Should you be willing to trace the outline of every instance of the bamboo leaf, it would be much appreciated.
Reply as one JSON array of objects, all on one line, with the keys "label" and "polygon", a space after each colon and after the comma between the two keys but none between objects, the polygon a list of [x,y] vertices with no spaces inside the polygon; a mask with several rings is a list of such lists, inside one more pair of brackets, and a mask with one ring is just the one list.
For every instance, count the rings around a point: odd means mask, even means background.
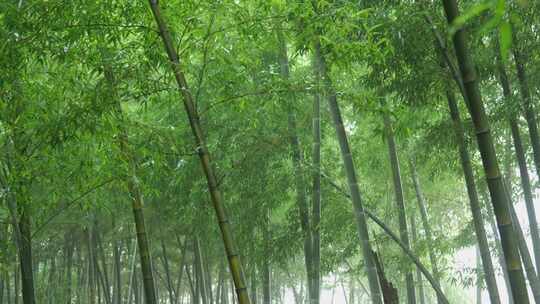
[{"label": "bamboo leaf", "polygon": [[471,19],[479,15],[485,11],[490,9],[492,7],[492,3],[489,1],[485,1],[477,4],[470,8],[461,15],[455,19],[449,29],[449,35],[452,36],[455,32],[459,30]]},{"label": "bamboo leaf", "polygon": [[510,23],[505,21],[501,25],[499,29],[500,48],[501,58],[506,62],[508,55],[512,42],[512,31]]}]

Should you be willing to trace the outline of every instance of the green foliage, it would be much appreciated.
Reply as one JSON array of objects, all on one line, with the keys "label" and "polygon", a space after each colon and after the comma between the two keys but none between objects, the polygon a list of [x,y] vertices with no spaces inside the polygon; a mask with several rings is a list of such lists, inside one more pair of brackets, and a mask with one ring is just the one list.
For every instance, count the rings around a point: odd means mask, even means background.
[{"label": "green foliage", "polygon": [[[319,37],[349,136],[365,206],[397,233],[397,221],[382,113],[391,113],[404,184],[407,215],[417,218],[419,240],[413,251],[425,265],[429,265],[428,252],[432,247],[456,300],[462,290],[473,285],[474,272],[462,273],[455,269],[452,258],[456,252],[475,243],[468,202],[444,91],[451,78],[444,68],[424,13],[433,18],[437,32],[443,23],[439,5],[420,8],[416,3],[385,1],[250,1],[162,1],[161,5],[195,101],[244,264],[259,268],[267,260],[277,281],[291,275],[290,287],[304,280],[302,241],[287,128],[288,101],[297,118],[297,132],[304,161],[302,166],[307,194],[311,194],[311,126],[313,94],[322,94],[322,203],[321,238],[322,276],[352,274],[360,281],[364,275],[353,209],[347,198],[335,186],[348,189],[338,147],[320,84],[316,83],[312,64],[313,44]],[[142,191],[153,259],[161,255],[161,239],[169,246],[171,264],[179,268],[182,240],[199,236],[215,283],[224,254],[204,177],[169,63],[145,2],[105,1],[52,1],[3,1],[0,5],[0,186],[0,275],[14,269],[16,252],[8,202],[14,200],[19,210],[30,209],[39,299],[47,298],[49,269],[43,266],[55,257],[58,264],[64,256],[63,234],[77,235],[77,251],[85,250],[85,233],[97,218],[107,257],[112,259],[112,242],[124,241],[122,259],[125,283],[134,230],[126,179],[133,173]],[[467,25],[477,38],[473,43],[487,108],[500,152],[507,141],[506,118],[521,111],[518,96],[505,103],[498,85],[494,56],[498,51],[510,69],[513,48],[525,49],[529,59],[526,63],[535,104],[539,98],[540,60],[536,30],[538,3],[522,4],[507,0],[468,1],[461,17],[441,36],[447,44],[452,33]],[[389,279],[400,288],[403,274],[414,267],[396,244],[371,221],[368,227]],[[421,225],[408,160],[416,158],[434,239],[429,242]],[[282,31],[289,55],[291,77],[286,83],[279,74],[277,30]],[[132,173],[117,143],[124,128],[137,170]],[[475,150],[464,102],[459,102],[471,152]],[[115,76],[112,85],[105,76],[106,68]],[[510,76],[514,91],[519,89],[513,71]],[[508,177],[519,196],[516,176]],[[473,167],[480,167],[480,159],[473,153]],[[157,273],[164,272],[161,262],[156,262]],[[265,240],[265,228],[270,230],[269,244]],[[506,157],[512,170],[514,158]],[[114,97],[120,102],[120,115]],[[519,121],[525,135],[525,123]]]}]

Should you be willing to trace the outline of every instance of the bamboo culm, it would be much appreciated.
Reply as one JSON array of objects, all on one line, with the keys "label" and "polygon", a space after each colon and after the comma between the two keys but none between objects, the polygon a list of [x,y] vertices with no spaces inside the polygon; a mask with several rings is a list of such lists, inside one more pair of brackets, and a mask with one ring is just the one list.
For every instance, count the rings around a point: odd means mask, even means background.
[{"label": "bamboo culm", "polygon": [[[517,118],[513,110],[510,110],[508,121],[509,122],[514,149],[515,154],[518,165],[523,193],[525,203],[529,222],[531,238],[533,247],[534,259],[536,263],[536,270],[540,269],[540,239],[535,209],[532,192],[531,182],[527,166],[527,162],[521,136]],[[500,54],[497,57],[497,64],[499,80],[503,90],[503,94],[507,107],[511,109],[512,92],[504,64]],[[496,45],[498,46],[499,42],[496,38]]]},{"label": "bamboo culm", "polygon": [[[421,217],[422,225],[424,229],[425,237],[429,244],[428,251],[429,258],[431,265],[434,278],[440,286],[440,277],[437,260],[433,248],[434,246],[433,241],[433,237],[430,224],[429,223],[426,205],[425,199],[421,188],[419,179],[416,167],[415,161],[411,157],[409,164],[412,179],[415,190],[418,206],[420,213]],[[437,299],[439,303],[441,299]]]},{"label": "bamboo culm", "polygon": [[501,303],[496,281],[495,274],[483,218],[482,213],[482,208],[479,199],[473,170],[465,138],[464,130],[455,98],[455,94],[447,87],[446,96],[450,111],[450,115],[454,126],[454,131],[458,145],[459,155],[465,181],[473,223],[478,244],[481,255],[485,281],[491,303],[496,304]]},{"label": "bamboo culm", "polygon": [[375,264],[373,257],[373,251],[370,243],[368,229],[365,217],[365,213],[361,197],[354,164],[346,132],[343,123],[339,106],[337,102],[337,97],[328,74],[325,58],[321,51],[320,41],[316,41],[314,48],[317,59],[320,66],[321,78],[323,82],[324,94],[327,100],[334,125],[341,152],[344,168],[346,172],[351,198],[353,204],[359,237],[363,254],[364,262],[369,284],[372,302],[374,304],[382,304],[382,295]]},{"label": "bamboo culm", "polygon": [[[296,202],[298,207],[300,222],[303,236],[304,254],[304,259],[307,276],[308,293],[310,301],[313,304],[314,299],[311,297],[314,293],[313,288],[314,277],[313,272],[313,248],[312,233],[309,215],[309,211],[305,186],[304,173],[302,169],[303,158],[299,140],[297,134],[295,110],[292,105],[294,104],[294,94],[287,94],[287,98],[285,101],[287,108],[288,135],[293,162],[296,197]],[[280,29],[278,29],[277,34],[279,45],[279,59],[280,71],[283,81],[287,83],[290,77],[288,57],[286,42]]]},{"label": "bamboo culm", "polygon": [[[389,113],[385,110],[383,117],[387,143],[389,156],[392,172],[395,196],[395,200],[398,212],[399,232],[400,237],[405,246],[410,250],[410,246],[406,216],[405,203],[402,185],[400,168],[395,140]],[[413,274],[409,268],[405,274],[405,278],[407,294],[407,302],[410,304],[416,304],[416,298]]]},{"label": "bamboo culm", "polygon": [[[513,227],[509,209],[511,202],[509,202],[501,175],[494,145],[478,84],[475,68],[467,46],[465,30],[461,28],[453,35],[453,43],[466,95],[469,102],[469,111],[473,122],[487,182],[496,217],[510,280],[514,302],[522,304],[528,304],[529,300],[520,261],[520,255],[516,245],[515,232]],[[452,24],[458,16],[458,6],[456,0],[442,0],[448,23]]]},{"label": "bamboo culm", "polygon": [[180,92],[182,96],[183,104],[188,117],[190,126],[195,139],[196,147],[204,173],[205,174],[211,199],[217,218],[226,253],[238,300],[240,304],[250,304],[250,299],[248,295],[243,272],[243,269],[233,236],[231,225],[226,214],[225,207],[212,164],[193,98],[183,72],[180,65],[180,61],[171,36],[167,26],[162,16],[157,0],[150,0],[149,3],[167,54]]},{"label": "bamboo culm", "polygon": [[[312,272],[313,280],[312,284],[313,292],[311,296],[311,304],[319,304],[320,300],[320,280],[321,276],[320,271],[320,232],[319,228],[321,216],[321,174],[320,170],[321,152],[320,148],[321,144],[320,111],[320,93],[317,89],[313,97],[312,126],[312,134],[313,138],[312,153],[313,170],[312,175],[312,244],[313,248],[312,253],[313,264]],[[313,60],[315,80],[318,89],[320,85],[320,77],[319,64],[316,57]]]}]

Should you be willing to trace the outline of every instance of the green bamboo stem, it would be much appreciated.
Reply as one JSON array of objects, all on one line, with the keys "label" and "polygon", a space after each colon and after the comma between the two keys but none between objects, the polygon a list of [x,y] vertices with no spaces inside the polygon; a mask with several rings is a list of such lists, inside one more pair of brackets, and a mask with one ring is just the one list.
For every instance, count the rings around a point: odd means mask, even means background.
[{"label": "green bamboo stem", "polygon": [[183,103],[195,141],[202,168],[206,177],[211,200],[214,208],[220,229],[230,269],[239,303],[242,304],[250,304],[250,299],[248,295],[243,272],[243,267],[236,246],[233,236],[231,225],[226,214],[223,198],[219,189],[204,135],[195,106],[193,98],[181,67],[179,58],[169,31],[167,26],[162,16],[157,0],[150,0],[150,6],[167,54],[180,92],[182,97]]},{"label": "green bamboo stem", "polygon": [[[510,203],[507,198],[506,192],[499,168],[498,160],[484,107],[472,58],[469,53],[464,29],[460,28],[453,36],[454,47],[458,61],[461,77],[469,105],[469,111],[473,122],[487,182],[496,217],[510,280],[513,296],[516,303],[525,304],[529,302],[525,281],[520,261],[520,255],[517,247],[514,230],[509,210]],[[449,25],[458,17],[459,12],[456,0],[443,0],[444,8]]]},{"label": "green bamboo stem", "polygon": [[337,102],[337,97],[328,74],[325,58],[320,49],[320,42],[316,41],[314,49],[320,66],[321,77],[323,81],[324,91],[330,110],[341,152],[344,168],[346,172],[351,199],[354,209],[358,232],[361,244],[361,246],[373,304],[381,304],[382,296],[370,242],[367,224],[365,218],[365,211],[363,205],[356,174],[354,163],[347,136],[343,123],[340,108]]}]

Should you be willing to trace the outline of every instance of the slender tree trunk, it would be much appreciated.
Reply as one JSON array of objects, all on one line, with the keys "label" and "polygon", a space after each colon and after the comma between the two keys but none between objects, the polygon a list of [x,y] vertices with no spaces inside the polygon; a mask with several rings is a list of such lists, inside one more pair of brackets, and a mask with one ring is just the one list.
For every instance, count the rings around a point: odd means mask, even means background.
[{"label": "slender tree trunk", "polygon": [[481,257],[479,248],[477,245],[476,250],[476,270],[477,274],[476,281],[476,304],[481,304],[482,302],[482,289],[481,268]]},{"label": "slender tree trunk", "polygon": [[[31,219],[27,205],[29,202],[25,199],[24,195],[18,195],[21,189],[17,189],[9,191],[6,199],[11,221],[13,228],[13,234],[18,256],[21,277],[23,304],[35,304],[34,277],[34,273],[32,256]],[[14,148],[18,155],[22,155],[23,153],[18,146],[17,138],[10,140],[13,144]],[[18,304],[18,290],[16,287],[15,292],[15,304]],[[17,165],[13,170],[19,170],[21,165]],[[19,285],[17,279],[15,287]],[[19,132],[14,132],[16,137]],[[7,166],[9,169],[10,165],[8,162]],[[6,180],[5,184],[10,184]]]},{"label": "slender tree trunk", "polygon": [[510,125],[514,144],[515,154],[517,159],[520,172],[521,181],[525,203],[527,210],[527,215],[528,215],[534,254],[536,261],[540,261],[540,239],[538,233],[538,227],[536,219],[536,215],[531,188],[530,179],[528,173],[525,156],[521,140],[519,128],[515,119],[511,118],[510,121]]},{"label": "slender tree trunk", "polygon": [[202,293],[204,291],[201,291],[201,280],[198,267],[197,264],[196,260],[195,263],[193,266],[194,288],[195,286],[195,304],[203,304],[201,300],[203,296]]},{"label": "slender tree trunk", "polygon": [[[482,206],[479,200],[470,159],[465,139],[464,132],[455,98],[449,86],[447,86],[446,93],[452,119],[454,123],[454,128],[459,148],[460,156],[468,193],[475,231],[476,233],[484,270],[484,275],[489,296],[492,303],[500,303],[498,291],[496,284],[494,271],[484,226],[481,212]],[[434,24],[429,15],[425,14],[425,18],[431,26],[433,32],[436,39],[436,45],[460,91],[468,108],[469,106],[468,97],[459,71],[451,59],[442,37],[435,28]],[[498,253],[499,261],[503,271],[503,275],[509,298],[509,303],[513,304],[513,298],[504,256],[493,216],[488,216],[489,221],[494,234],[495,242]],[[482,192],[485,201],[488,202],[486,193]]]},{"label": "slender tree trunk", "polygon": [[352,276],[350,276],[349,279],[349,303],[354,304],[355,304],[355,291],[354,280]]},{"label": "slender tree trunk", "polygon": [[139,248],[139,254],[143,279],[144,294],[146,300],[146,304],[157,304],[156,289],[154,283],[153,272],[148,239],[145,224],[143,212],[143,201],[138,184],[138,181],[133,172],[132,176],[129,177],[128,186],[129,193],[131,194],[132,204],[132,208],[134,216],[137,241]]},{"label": "slender tree trunk", "polygon": [[251,282],[250,284],[251,292],[251,302],[252,304],[256,304],[257,302],[257,283],[256,272],[256,268],[253,264],[251,271],[250,278]]},{"label": "slender tree trunk", "polygon": [[9,272],[7,270],[5,275],[6,281],[6,298],[8,302],[9,304],[11,300],[11,285],[9,276]]},{"label": "slender tree trunk", "polygon": [[198,292],[196,289],[196,287],[193,279],[191,275],[191,272],[190,267],[186,266],[186,273],[188,280],[189,285],[191,294],[191,302],[195,304],[199,304]]},{"label": "slender tree trunk", "polygon": [[227,285],[228,281],[226,278],[226,271],[224,266],[223,268],[222,267],[223,271],[224,278],[223,276],[222,293],[222,300],[221,304],[229,304],[229,294]]},{"label": "slender tree trunk", "polygon": [[[419,304],[426,304],[424,289],[422,275],[420,270],[417,266],[416,269],[417,285],[418,291]],[[412,238],[413,245],[415,249],[417,249],[418,243],[416,229],[416,227],[415,218],[413,214],[410,219],[411,224]],[[418,252],[418,250],[414,251]]]},{"label": "slender tree trunk", "polygon": [[264,229],[263,233],[264,245],[264,256],[262,269],[263,299],[263,304],[271,304],[271,282],[270,259],[270,240],[270,213],[269,215],[270,209],[265,213],[264,222]]},{"label": "slender tree trunk", "polygon": [[136,289],[133,288],[134,284],[135,284],[136,272],[136,267],[135,262],[137,254],[137,250],[136,241],[133,241],[132,252],[132,256],[130,265],[129,276],[128,292],[127,297],[128,304],[131,304],[132,297]]},{"label": "slender tree trunk", "polygon": [[21,272],[22,286],[22,292],[23,304],[35,304],[35,298],[32,259],[32,251],[31,230],[30,226],[31,220],[27,210],[23,210],[20,217],[19,226],[20,234],[21,238],[19,252],[19,259]]},{"label": "slender tree trunk", "polygon": [[231,303],[236,303],[236,299],[237,299],[235,295],[235,288],[234,283],[232,280],[230,285],[231,287]]},{"label": "slender tree trunk", "polygon": [[187,242],[185,237],[183,242],[181,242],[177,234],[177,240],[180,247],[182,251],[180,261],[179,273],[178,275],[177,282],[176,287],[177,285],[176,291],[177,289],[175,300],[174,304],[175,303],[177,303],[179,294],[181,290],[183,274],[186,266],[187,246]]},{"label": "slender tree trunk", "polygon": [[534,267],[533,261],[529,252],[525,237],[516,214],[513,206],[511,206],[510,210],[515,228],[517,234],[519,250],[520,250],[522,262],[524,266],[525,272],[529,281],[529,285],[531,288],[535,302],[536,303],[540,303],[540,282]]},{"label": "slender tree trunk", "polygon": [[206,285],[204,273],[204,269],[203,260],[198,237],[194,237],[193,244],[195,259],[195,268],[197,280],[197,287],[199,291],[200,296],[202,300],[202,304],[208,304],[208,298],[206,290]]},{"label": "slender tree trunk", "polygon": [[[82,255],[83,255],[82,250],[83,252],[83,246],[84,245],[80,244],[77,247],[76,253],[77,259],[76,257],[77,263],[77,285],[76,283],[77,288],[75,290],[75,296],[78,302],[83,302],[83,294],[85,285],[84,280],[84,263]],[[84,232],[84,230],[80,237],[79,241],[83,241],[85,237]],[[67,303],[70,304],[72,303]]]},{"label": "slender tree trunk", "polygon": [[72,290],[72,269],[73,265],[74,245],[74,234],[72,231],[65,233],[65,254],[66,266],[65,279],[66,277],[65,284],[65,289],[66,293],[64,303],[71,304]]},{"label": "slender tree trunk", "polygon": [[[98,275],[102,284],[103,291],[103,295],[106,303],[111,304],[110,284],[107,272],[107,267],[106,262],[105,253],[99,230],[97,229],[98,225],[97,219],[96,217],[95,226],[96,224],[95,235],[95,239],[96,245],[95,247],[98,252],[94,251],[94,254],[96,254],[95,261],[96,266]],[[98,259],[101,260],[101,269],[100,267]],[[99,253],[99,258],[98,256]]]},{"label": "slender tree trunk", "polygon": [[[513,297],[516,303],[524,304],[529,303],[529,300],[520,261],[520,255],[516,245],[515,234],[509,210],[510,203],[508,199],[500,172],[498,161],[482,99],[478,85],[474,64],[466,43],[466,35],[464,29],[460,28],[453,36],[453,41],[467,99],[469,103],[469,110],[475,128],[478,144],[491,197],[492,202],[497,220],[503,249],[505,256],[511,284]],[[458,17],[458,6],[455,0],[443,0],[444,7],[449,25]]]},{"label": "slender tree trunk", "polygon": [[[529,252],[525,237],[520,224],[513,205],[511,205],[510,210],[515,231],[516,231],[517,240],[519,248],[521,255],[521,260],[523,264],[533,295],[536,303],[540,303],[540,282],[536,273],[531,256]],[[510,168],[512,166],[508,166],[509,168],[507,172],[507,180],[509,180],[511,171]],[[507,189],[510,189],[510,186],[508,182],[506,182]],[[510,196],[510,190],[507,190],[507,195]],[[492,214],[493,212],[491,209],[490,211]]]},{"label": "slender tree trunk", "polygon": [[[295,104],[293,95],[289,93],[285,102],[287,105],[288,129],[288,134],[293,163],[296,198],[303,237],[304,247],[304,259],[307,277],[308,292],[310,303],[314,304],[313,291],[313,250],[312,231],[310,227],[309,212],[305,186],[304,173],[302,169],[303,157],[297,133],[296,120],[296,111],[292,105]],[[279,60],[281,75],[284,82],[288,83],[290,75],[286,42],[281,31],[278,29],[277,34],[279,42]]]},{"label": "slender tree trunk", "polygon": [[455,134],[458,145],[461,164],[464,175],[469,201],[469,204],[472,215],[475,232],[482,259],[482,263],[486,285],[489,295],[491,303],[496,304],[500,303],[500,301],[493,264],[490,252],[488,241],[481,210],[482,208],[479,200],[472,166],[465,138],[465,134],[454,95],[448,87],[446,94],[450,111],[450,115],[453,122]]},{"label": "slender tree trunk", "polygon": [[212,278],[210,270],[211,268],[210,259],[208,255],[208,251],[204,250],[201,249],[203,261],[205,280],[206,285],[206,290],[208,302],[209,304],[213,304],[214,303],[213,299],[212,284]]},{"label": "slender tree trunk", "polygon": [[118,241],[116,238],[114,241],[113,247],[114,269],[115,276],[114,295],[114,300],[115,304],[122,304],[122,291],[121,268],[121,258],[119,246],[120,246]]},{"label": "slender tree trunk", "polygon": [[312,134],[313,138],[312,155],[313,170],[312,175],[312,244],[312,267],[312,274],[313,280],[312,285],[311,304],[319,304],[320,300],[320,281],[321,277],[320,270],[320,230],[321,206],[321,174],[320,169],[321,153],[320,148],[321,144],[320,111],[320,94],[319,90],[320,84],[320,73],[318,63],[316,58],[313,59],[314,67],[315,81],[317,88],[317,90],[313,97],[313,101]]},{"label": "slender tree trunk", "polygon": [[[403,193],[400,169],[394,135],[390,119],[388,112],[385,112],[383,117],[388,147],[388,151],[392,170],[394,188],[396,205],[397,205],[399,225],[400,238],[407,248],[410,249],[410,245],[407,224],[404,198]],[[413,275],[409,269],[405,274],[407,297],[407,303],[412,304],[416,304],[416,299]]]},{"label": "slender tree trunk", "polygon": [[51,258],[50,261],[51,266],[50,267],[48,281],[49,287],[47,291],[48,296],[47,297],[47,302],[51,304],[55,303],[56,297],[56,286],[54,286],[54,284],[56,273],[56,251]]},{"label": "slender tree trunk", "polygon": [[[540,239],[533,198],[530,179],[527,167],[527,163],[523,146],[519,127],[516,115],[512,112],[509,117],[509,121],[515,153],[520,173],[521,183],[529,222],[534,255],[536,263],[536,269],[540,269]],[[512,93],[503,61],[499,55],[497,59],[500,84],[503,89],[503,94],[508,107],[512,108],[511,99],[512,101]]]},{"label": "slender tree trunk", "polygon": [[[49,263],[50,259],[46,259],[42,262],[41,263],[38,259],[34,258],[34,262],[35,268],[40,269],[39,276],[37,276],[35,272],[33,277],[37,278],[36,282],[46,282],[42,285],[46,288],[44,288],[44,292],[38,293],[36,293],[36,300],[40,302],[46,301],[45,302],[47,303],[46,299],[47,300],[50,296],[50,287],[51,285],[48,279],[47,275],[50,273],[49,268]],[[36,256],[35,254],[34,257]]]},{"label": "slender tree trunk", "polygon": [[109,87],[111,99],[115,102],[115,113],[119,122],[118,125],[118,145],[120,149],[122,160],[127,164],[126,181],[128,190],[132,203],[132,210],[134,217],[137,243],[138,243],[145,299],[147,304],[158,304],[157,297],[153,274],[152,261],[150,253],[149,244],[144,217],[143,208],[144,204],[140,186],[140,182],[136,174],[138,166],[134,158],[132,149],[128,141],[128,133],[126,127],[126,120],[119,101],[116,90],[116,81],[110,65],[107,62],[104,66],[104,73]]},{"label": "slender tree trunk", "polygon": [[165,271],[167,287],[169,296],[169,300],[171,304],[175,303],[175,294],[173,284],[172,284],[170,272],[168,260],[166,247],[165,243],[162,238],[161,242],[162,252],[162,256],[163,266]]},{"label": "slender tree trunk", "polygon": [[104,285],[100,285],[100,283],[103,284],[103,278],[99,270],[99,266],[98,265],[97,260],[94,261],[96,261],[95,265],[96,269],[96,285],[97,292],[96,290],[97,298],[97,304],[103,304],[102,297],[103,290],[102,287]]},{"label": "slender tree trunk", "polygon": [[[433,244],[433,238],[431,228],[428,217],[425,198],[421,189],[420,183],[417,172],[416,167],[415,161],[411,158],[410,163],[411,174],[414,186],[421,217],[422,225],[425,233],[426,239],[430,245],[428,247],[428,254],[432,268],[433,276],[436,281],[440,286],[440,275],[438,267],[437,259],[434,251]],[[441,303],[441,299],[437,298],[438,303]]]},{"label": "slender tree trunk", "polygon": [[218,273],[217,283],[216,292],[216,302],[217,304],[221,304],[223,299],[222,296],[222,288],[224,276],[223,271],[223,265],[221,261],[220,263]]},{"label": "slender tree trunk", "polygon": [[316,42],[315,51],[320,68],[321,75],[324,85],[324,90],[329,106],[342,156],[344,168],[346,172],[351,198],[353,204],[358,231],[362,249],[365,267],[369,283],[372,302],[375,304],[382,304],[381,297],[382,296],[372,252],[366,220],[353,160],[338,103],[337,102],[337,97],[328,74],[325,58],[320,49],[320,42]]},{"label": "slender tree trunk", "polygon": [[140,304],[141,302],[139,289],[139,285],[137,272],[134,271],[133,274],[133,288],[134,300],[134,304]]},{"label": "slender tree trunk", "polygon": [[225,275],[225,269],[224,265],[223,260],[220,260],[219,277],[219,304],[228,304],[228,300],[226,284]]},{"label": "slender tree trunk", "polygon": [[[4,287],[5,289],[4,275],[3,271],[1,272],[0,273],[0,304],[3,304],[4,302]],[[1,239],[0,241],[2,241]]]},{"label": "slender tree trunk", "polygon": [[240,304],[249,304],[250,300],[246,288],[242,265],[236,247],[233,237],[231,226],[227,218],[224,205],[210,158],[203,133],[195,106],[193,98],[181,67],[177,52],[170,34],[161,13],[157,0],[150,0],[150,5],[167,53],[177,84],[182,95],[185,108],[195,140],[202,167],[206,177],[211,198],[216,214],[220,228],[221,233],[231,272]]},{"label": "slender tree trunk", "polygon": [[[20,290],[20,280],[21,282],[20,275],[20,268],[15,267],[13,274],[14,288],[13,292],[14,294],[14,302],[15,304],[19,304]],[[20,263],[19,261],[19,265],[20,267]]]},{"label": "slender tree trunk", "polygon": [[353,304],[355,304],[356,300],[356,296],[355,291],[354,281],[351,276],[350,278],[349,276],[348,285],[348,296],[347,294],[348,299],[348,303]]},{"label": "slender tree trunk", "polygon": [[381,288],[382,289],[384,304],[399,304],[399,298],[398,291],[393,285],[387,278],[386,276],[379,257],[374,251],[373,253],[374,259],[376,265]]},{"label": "slender tree trunk", "polygon": [[87,232],[88,259],[88,304],[95,304],[96,298],[95,270],[94,250],[93,243],[93,229],[90,227],[86,228]]},{"label": "slender tree trunk", "polygon": [[[512,34],[514,41],[512,51],[517,73],[521,96],[522,98],[523,111],[528,127],[531,145],[532,146],[534,162],[536,170],[538,176],[540,176],[540,139],[535,111],[530,93],[528,77],[525,68],[525,63],[528,59],[528,57],[520,47],[517,38],[517,33]],[[540,271],[540,263],[535,251],[535,255],[537,270]]]},{"label": "slender tree trunk", "polygon": [[512,292],[510,284],[510,281],[506,267],[506,264],[504,254],[499,236],[495,219],[492,208],[486,204],[490,201],[489,200],[488,195],[484,189],[482,194],[483,198],[486,203],[485,207],[487,211],[488,215],[487,217],[492,231],[494,239],[495,247],[497,251],[497,255],[502,272],[509,298],[509,303],[513,304],[513,297],[511,293]]}]

